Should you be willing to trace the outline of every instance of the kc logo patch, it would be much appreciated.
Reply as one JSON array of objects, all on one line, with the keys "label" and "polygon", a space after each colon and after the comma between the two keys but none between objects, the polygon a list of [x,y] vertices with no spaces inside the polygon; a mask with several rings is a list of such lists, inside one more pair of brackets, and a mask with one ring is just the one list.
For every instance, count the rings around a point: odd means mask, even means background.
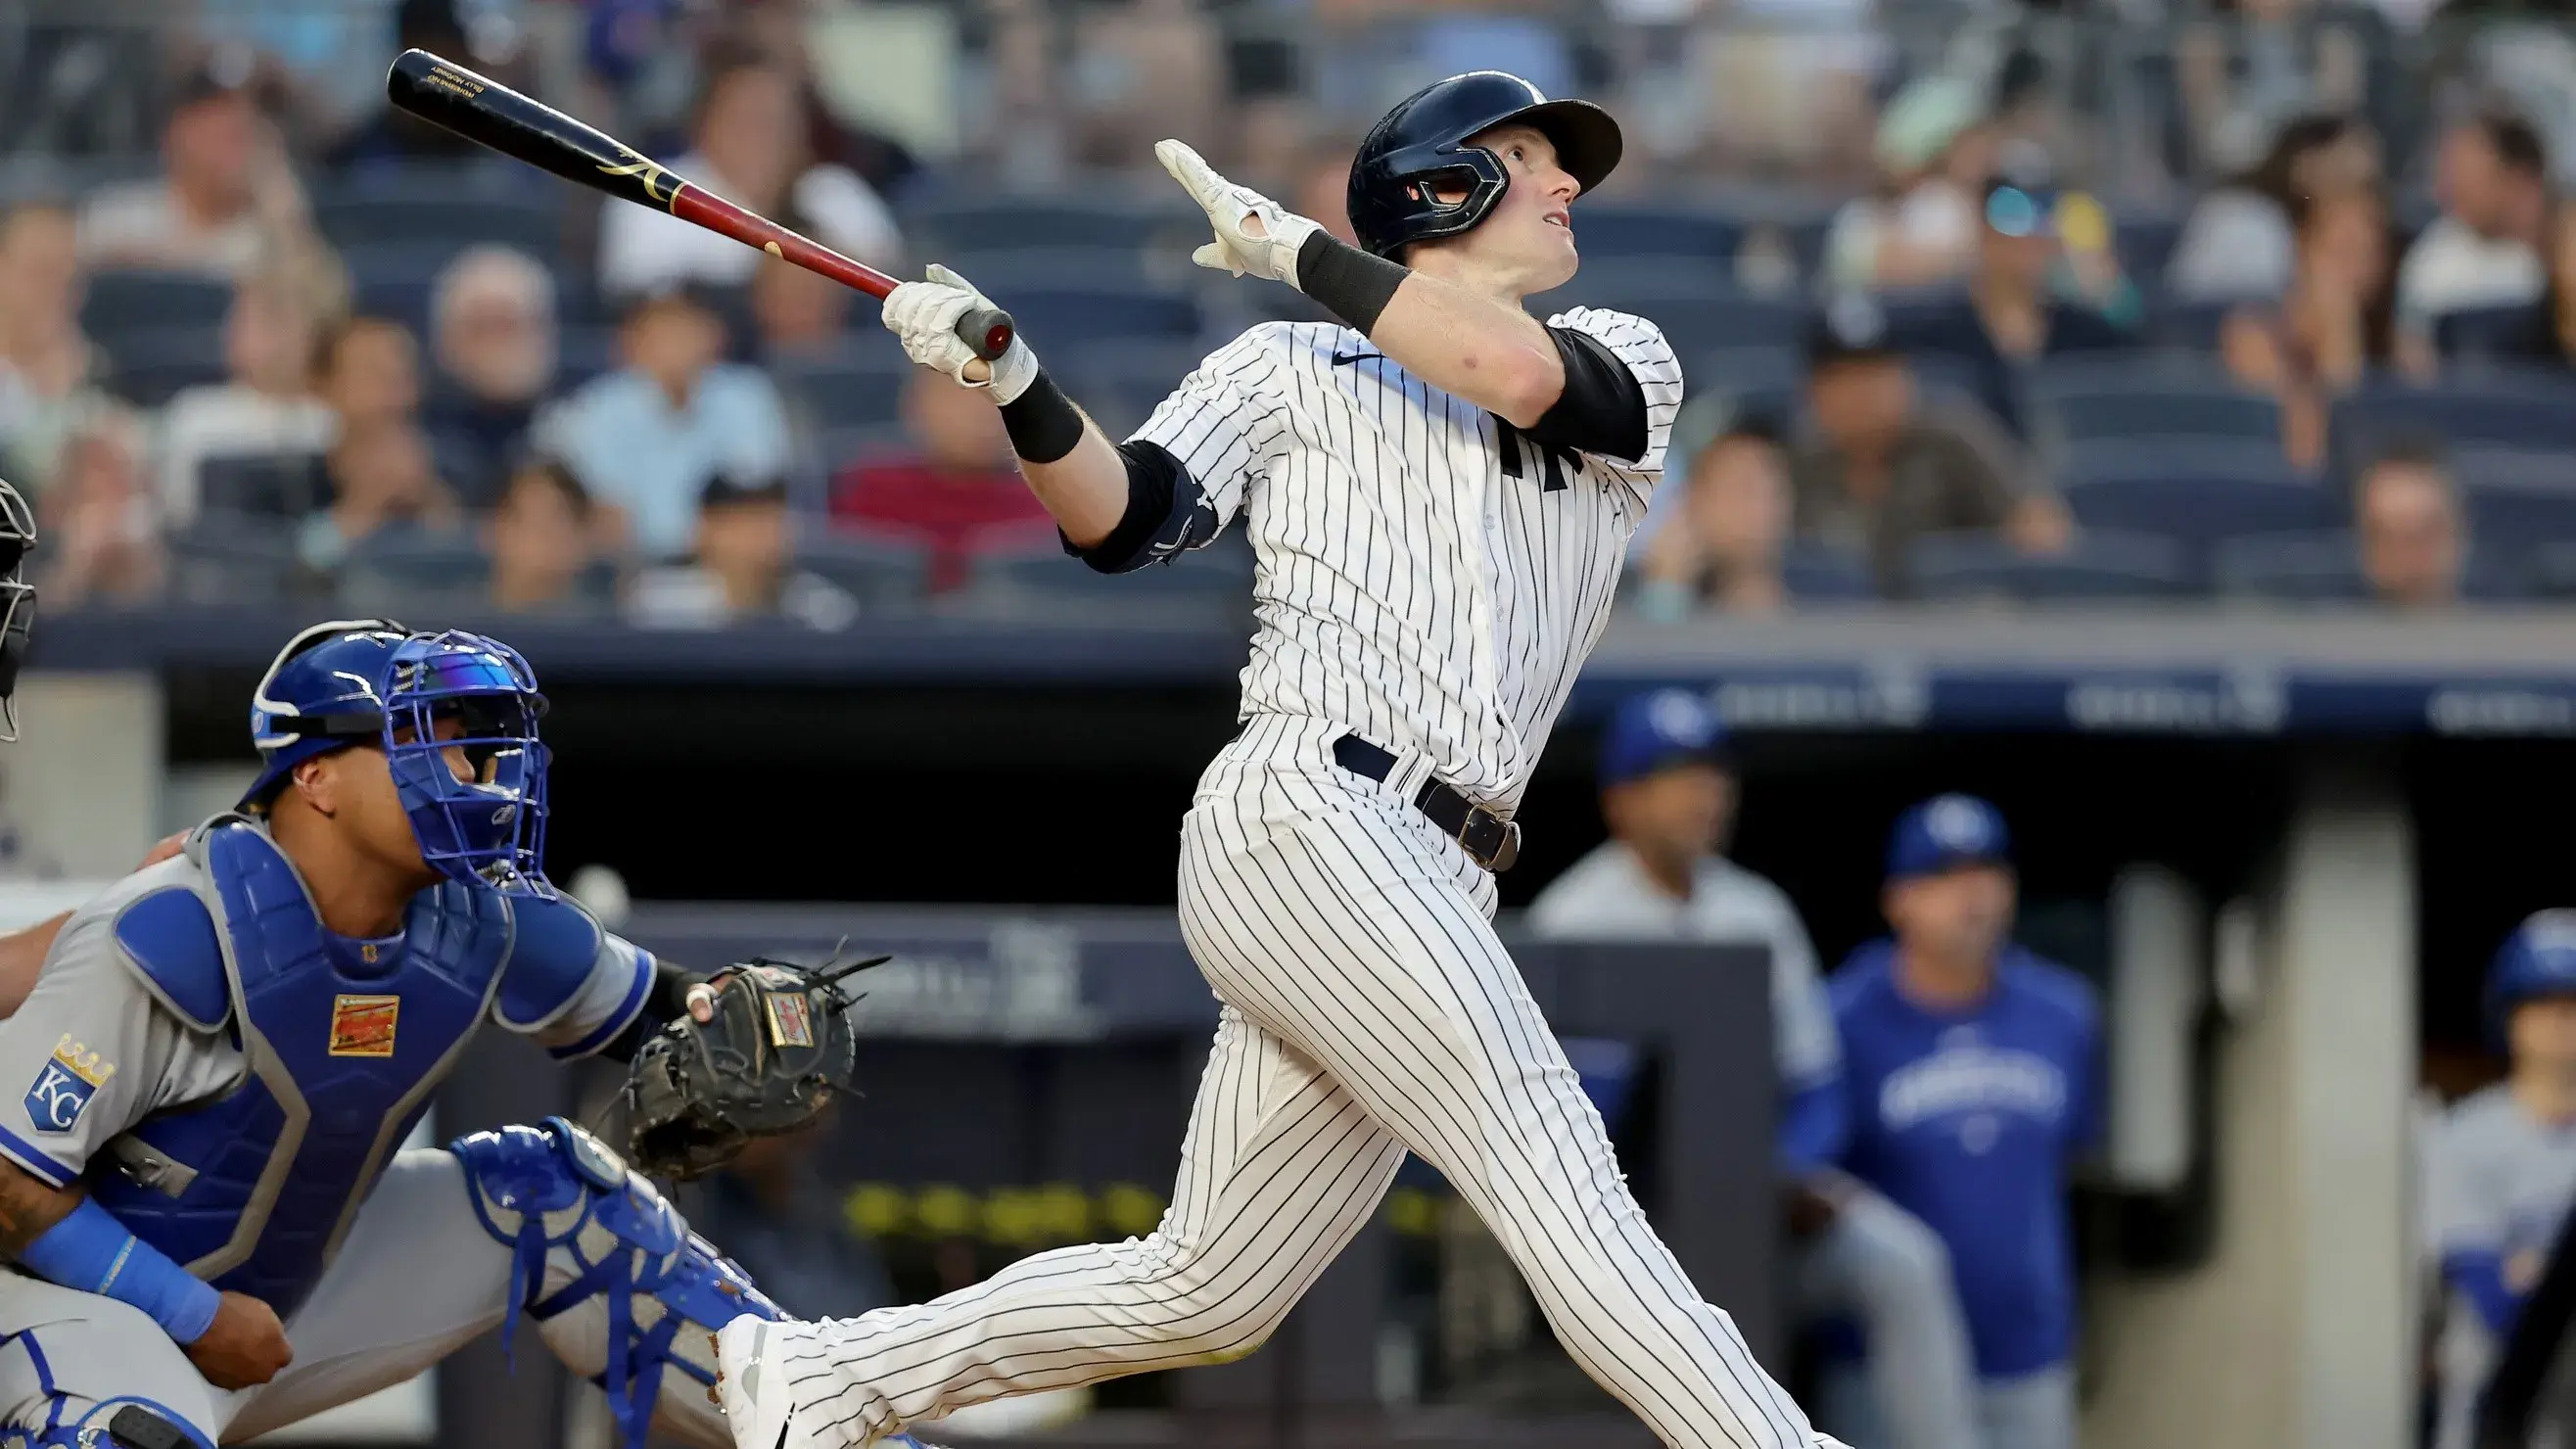
[{"label": "kc logo patch", "polygon": [[25,1095],[24,1105],[34,1129],[46,1133],[67,1133],[73,1130],[97,1090],[113,1074],[115,1067],[65,1034]]},{"label": "kc logo patch", "polygon": [[345,994],[335,996],[327,1054],[337,1057],[389,1058],[393,1057],[400,996]]},{"label": "kc logo patch", "polygon": [[772,992],[765,995],[773,1044],[782,1047],[810,1047],[814,1045],[808,997],[803,993]]}]

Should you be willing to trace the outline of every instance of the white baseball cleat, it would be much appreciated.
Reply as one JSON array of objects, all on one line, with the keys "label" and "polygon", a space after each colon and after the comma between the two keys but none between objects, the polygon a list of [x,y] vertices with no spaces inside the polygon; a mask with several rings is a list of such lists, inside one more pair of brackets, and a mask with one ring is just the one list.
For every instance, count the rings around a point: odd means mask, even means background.
[{"label": "white baseball cleat", "polygon": [[[764,1362],[769,1334],[775,1324],[752,1314],[733,1319],[714,1336],[719,1375],[715,1394],[737,1449],[791,1449],[792,1397],[774,1362]],[[877,1449],[936,1449],[906,1434],[897,1434],[877,1441]],[[793,1441],[798,1449],[818,1441]]]}]

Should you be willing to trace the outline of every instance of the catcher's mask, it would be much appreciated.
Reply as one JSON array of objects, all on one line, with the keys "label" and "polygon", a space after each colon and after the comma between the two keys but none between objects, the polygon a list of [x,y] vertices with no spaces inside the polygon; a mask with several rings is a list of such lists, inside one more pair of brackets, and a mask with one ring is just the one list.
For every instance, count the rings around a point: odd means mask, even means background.
[{"label": "catcher's mask", "polygon": [[542,872],[548,754],[536,731],[547,704],[524,657],[497,640],[463,631],[413,632],[388,619],[325,622],[295,636],[273,663],[253,699],[252,734],[266,765],[242,805],[262,808],[301,761],[363,742],[380,747],[425,862],[451,879],[523,896],[550,898],[556,892]]}]

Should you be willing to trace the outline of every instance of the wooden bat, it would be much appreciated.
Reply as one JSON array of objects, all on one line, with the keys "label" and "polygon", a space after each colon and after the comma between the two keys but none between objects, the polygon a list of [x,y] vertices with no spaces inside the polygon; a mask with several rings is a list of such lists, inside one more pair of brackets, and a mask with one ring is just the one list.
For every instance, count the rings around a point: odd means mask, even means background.
[{"label": "wooden bat", "polygon": [[[650,206],[882,299],[898,284],[897,280],[695,185],[606,134],[488,78],[424,50],[410,48],[395,59],[387,77],[388,99],[395,108],[562,178],[624,200]],[[978,357],[990,362],[1008,349],[1015,330],[1011,317],[997,308],[977,308],[960,317],[955,332]]]}]

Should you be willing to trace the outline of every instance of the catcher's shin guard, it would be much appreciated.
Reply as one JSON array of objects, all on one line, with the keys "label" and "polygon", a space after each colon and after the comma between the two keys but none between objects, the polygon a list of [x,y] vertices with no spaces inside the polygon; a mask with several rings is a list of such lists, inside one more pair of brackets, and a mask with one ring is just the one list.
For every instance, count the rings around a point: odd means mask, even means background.
[{"label": "catcher's shin guard", "polygon": [[510,1313],[501,1330],[506,1350],[522,1310],[536,1322],[543,1340],[569,1367],[601,1384],[630,1449],[640,1449],[658,1407],[666,1429],[712,1449],[728,1449],[732,1441],[706,1390],[715,1382],[711,1335],[745,1313],[775,1320],[782,1315],[741,1270],[695,1234],[656,1189],[587,1131],[558,1117],[539,1126],[512,1126],[459,1139],[448,1146],[464,1165],[478,1218],[495,1239],[512,1249]]}]

